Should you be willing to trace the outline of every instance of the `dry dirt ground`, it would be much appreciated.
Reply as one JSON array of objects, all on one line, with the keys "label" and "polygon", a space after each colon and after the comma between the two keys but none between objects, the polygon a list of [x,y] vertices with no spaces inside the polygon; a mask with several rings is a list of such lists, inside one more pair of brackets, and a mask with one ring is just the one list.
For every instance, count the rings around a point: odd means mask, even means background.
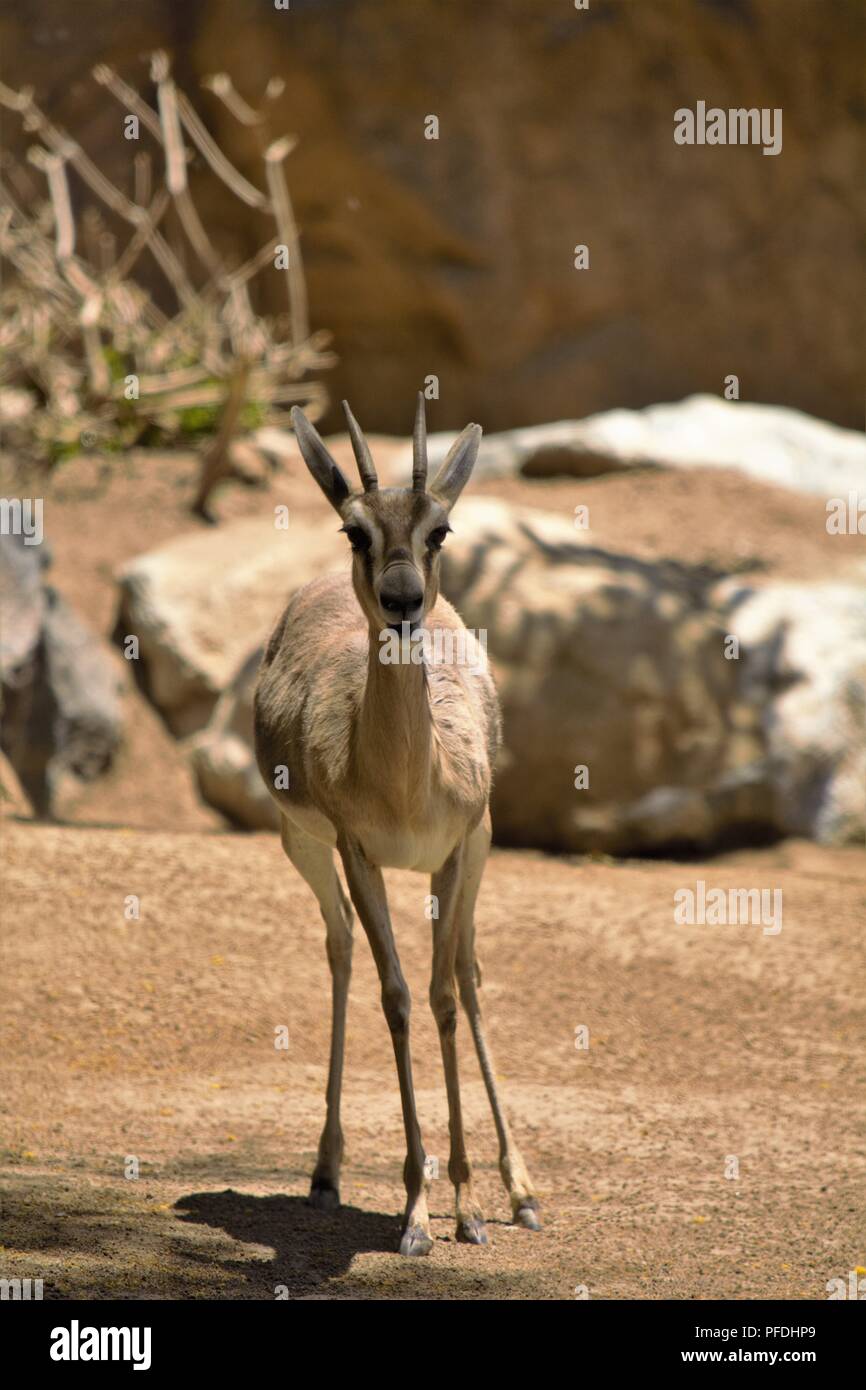
[{"label": "dry dirt ground", "polygon": [[[593,1299],[824,1299],[827,1280],[866,1264],[863,1200],[866,1152],[861,1101],[866,1073],[863,1002],[866,865],[862,849],[829,851],[798,843],[696,863],[562,861],[527,852],[494,852],[479,904],[480,951],[490,1035],[517,1134],[543,1203],[544,1230],[536,1235],[510,1226],[486,1101],[463,1020],[459,1036],[470,1147],[491,1236],[485,1250],[456,1244],[446,1167],[447,1117],[437,1038],[426,1002],[429,938],[420,876],[387,874],[398,940],[415,1005],[412,1025],[418,1099],[428,1153],[440,1157],[442,1176],[431,1185],[434,1249],[426,1260],[397,1256],[403,1135],[392,1056],[367,943],[360,934],[351,994],[344,1118],[347,1146],[341,1212],[321,1215],[304,1203],[321,1121],[328,1037],[328,980],[321,927],[312,897],[283,859],[276,837],[35,826],[9,819],[3,823],[5,1028],[2,1069],[4,1167],[0,1275],[43,1278],[47,1298],[273,1298],[280,1285],[297,1298],[571,1299],[582,1285]],[[673,892],[700,879],[719,887],[771,886],[783,889],[783,929],[773,937],[756,926],[677,926],[673,919]],[[123,916],[129,894],[140,897],[140,920]],[[589,1027],[589,1050],[574,1048],[579,1025]],[[288,1027],[288,1051],[273,1044],[279,1026]],[[123,1176],[131,1157],[140,1164],[138,1179]]]}]

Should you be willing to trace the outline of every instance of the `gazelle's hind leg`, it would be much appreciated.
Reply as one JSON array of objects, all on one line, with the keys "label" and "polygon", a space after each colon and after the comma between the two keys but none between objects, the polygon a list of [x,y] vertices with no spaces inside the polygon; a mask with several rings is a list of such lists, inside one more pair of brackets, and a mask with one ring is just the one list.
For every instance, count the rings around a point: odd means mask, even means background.
[{"label": "gazelle's hind leg", "polygon": [[287,856],[315,893],[326,927],[326,949],[332,977],[332,1032],[326,1100],[327,1114],[319,1145],[317,1164],[311,1180],[310,1203],[323,1210],[333,1210],[339,1206],[339,1180],[343,1149],[340,1110],[347,1002],[352,960],[352,910],[340,883],[331,849],[293,824],[284,816],[282,820],[282,843]]},{"label": "gazelle's hind leg", "polygon": [[[487,1237],[483,1213],[473,1194],[471,1183],[471,1169],[466,1150],[459,1085],[456,1039],[457,1018],[456,969],[461,896],[466,889],[467,844],[464,840],[431,878],[431,892],[437,904],[437,914],[433,923],[433,965],[430,992],[430,1004],[438,1026],[448,1100],[450,1143],[448,1173],[456,1193],[457,1241],[473,1244],[487,1244]],[[478,884],[470,890],[473,903]]]},{"label": "gazelle's hind leg", "polygon": [[490,819],[487,815],[467,840],[461,892],[458,909],[457,950],[457,975],[461,999],[469,1021],[498,1136],[500,1174],[509,1194],[514,1222],[534,1231],[540,1229],[539,1208],[528,1173],[514,1141],[497,1093],[494,1064],[486,1041],[478,996],[479,976],[474,947],[474,907],[490,844]]}]

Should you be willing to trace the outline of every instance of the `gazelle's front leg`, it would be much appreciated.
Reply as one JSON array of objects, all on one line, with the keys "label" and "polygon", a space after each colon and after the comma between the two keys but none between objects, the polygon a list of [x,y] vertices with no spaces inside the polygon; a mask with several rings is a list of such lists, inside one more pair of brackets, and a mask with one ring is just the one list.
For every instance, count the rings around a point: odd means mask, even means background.
[{"label": "gazelle's front leg", "polygon": [[327,954],[332,977],[332,1031],[326,1100],[327,1106],[326,1121],[320,1138],[317,1161],[311,1182],[310,1204],[323,1210],[335,1210],[339,1205],[339,1182],[343,1151],[343,1137],[340,1120],[340,1111],[347,1005],[352,959],[352,912],[339,881],[332,850],[296,826],[284,816],[282,822],[282,843],[286,854],[316,894],[327,931]]},{"label": "gazelle's front leg", "polygon": [[461,1000],[467,1014],[492,1112],[499,1142],[499,1165],[501,1177],[508,1191],[515,1223],[534,1230],[540,1229],[537,1198],[523,1160],[511,1134],[508,1122],[497,1093],[493,1061],[486,1041],[478,995],[479,978],[474,946],[474,907],[489,849],[491,834],[489,812],[467,839],[462,884],[457,914],[457,955],[456,968]]},{"label": "gazelle's front leg", "polygon": [[400,1089],[407,1149],[404,1171],[407,1201],[400,1253],[407,1255],[427,1255],[432,1248],[427,1201],[427,1181],[424,1170],[425,1156],[417,1116],[412,1077],[409,1036],[410,994],[401,970],[391,926],[383,878],[380,870],[369,862],[358,843],[341,834],[338,843],[352,900],[368,938],[380,978],[382,1005],[392,1038]]},{"label": "gazelle's front leg", "polygon": [[450,1149],[448,1172],[456,1194],[457,1240],[473,1244],[487,1244],[487,1238],[483,1212],[472,1194],[470,1165],[466,1151],[460,1094],[456,1043],[457,1007],[455,976],[459,923],[459,907],[465,873],[466,856],[463,840],[431,879],[431,891],[438,911],[433,923],[433,966],[430,990],[430,1003],[438,1028],[445,1075],[449,1114]]}]

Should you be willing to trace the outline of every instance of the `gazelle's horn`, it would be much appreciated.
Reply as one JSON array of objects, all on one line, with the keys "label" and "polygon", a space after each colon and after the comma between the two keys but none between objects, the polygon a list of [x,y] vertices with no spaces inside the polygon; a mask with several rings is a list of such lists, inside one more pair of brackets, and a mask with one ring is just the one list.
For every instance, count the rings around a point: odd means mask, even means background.
[{"label": "gazelle's horn", "polygon": [[424,493],[426,489],[428,464],[427,451],[425,400],[423,392],[419,390],[417,400],[417,405],[413,437],[413,458],[412,487],[415,492]]},{"label": "gazelle's horn", "polygon": [[370,451],[362,432],[346,400],[342,404],[346,418],[348,429],[364,492],[376,491],[378,487],[377,475]]}]

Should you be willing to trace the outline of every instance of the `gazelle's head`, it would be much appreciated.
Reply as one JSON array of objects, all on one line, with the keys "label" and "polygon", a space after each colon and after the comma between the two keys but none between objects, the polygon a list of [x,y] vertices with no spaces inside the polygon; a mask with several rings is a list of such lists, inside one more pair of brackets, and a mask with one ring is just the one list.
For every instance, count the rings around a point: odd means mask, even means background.
[{"label": "gazelle's head", "polygon": [[454,443],[429,490],[427,486],[427,456],[424,396],[419,392],[413,442],[412,488],[380,488],[367,443],[347,403],[342,402],[363,488],[354,492],[317,432],[297,406],[292,410],[292,418],[300,450],[312,475],[340,517],[353,554],[353,582],[356,595],[369,622],[377,631],[385,626],[399,629],[405,621],[413,628],[421,624],[435,602],[439,591],[439,552],[450,528],[448,516],[470,475],[477,456],[482,430],[477,424],[468,424]]}]

